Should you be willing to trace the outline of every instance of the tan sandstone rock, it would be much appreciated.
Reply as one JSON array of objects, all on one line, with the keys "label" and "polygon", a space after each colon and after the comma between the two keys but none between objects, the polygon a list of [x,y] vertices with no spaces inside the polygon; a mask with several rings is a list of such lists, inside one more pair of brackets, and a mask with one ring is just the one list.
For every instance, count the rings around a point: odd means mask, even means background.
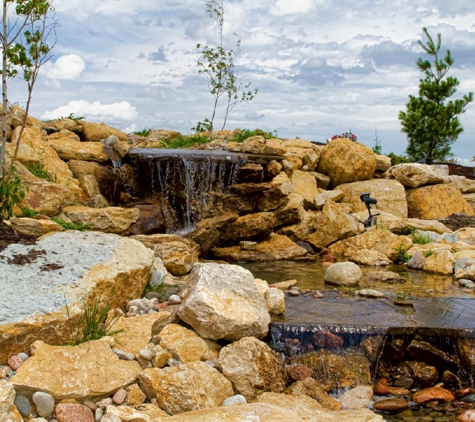
[{"label": "tan sandstone rock", "polygon": [[314,415],[314,412],[322,409],[322,406],[315,400],[306,395],[277,393],[273,392],[265,392],[258,396],[256,400],[258,402],[262,402],[277,406],[294,410],[305,420],[311,420]]},{"label": "tan sandstone rock", "polygon": [[92,162],[102,163],[107,161],[108,157],[104,152],[104,144],[97,142],[80,142],[80,140],[72,138],[69,134],[61,133],[52,135],[48,139],[48,145],[52,147],[57,153],[60,158],[66,161],[71,160],[94,161]]},{"label": "tan sandstone rock", "polygon": [[277,219],[276,226],[285,226],[293,224],[297,224],[302,221],[306,213],[304,207],[304,200],[298,193],[292,193],[288,195],[286,202],[273,211]]},{"label": "tan sandstone rock", "polygon": [[273,228],[276,224],[277,220],[274,213],[270,212],[263,212],[261,213],[249,214],[240,217],[235,221],[224,227],[221,231],[221,235],[223,239],[250,239],[254,237],[266,238],[271,233]]},{"label": "tan sandstone rock", "polygon": [[466,202],[461,193],[453,184],[436,184],[407,190],[406,193],[409,213],[409,217],[430,220],[440,219],[445,218],[454,213],[459,213],[471,216],[475,215],[473,208]]},{"label": "tan sandstone rock", "polygon": [[464,194],[466,194],[475,193],[475,180],[468,179],[464,176],[451,175],[447,177],[451,184],[452,183]]},{"label": "tan sandstone rock", "polygon": [[246,337],[238,341],[233,343],[225,347],[220,351],[219,360],[223,373],[228,379],[232,381],[237,391],[249,400],[255,400],[261,393],[269,391],[279,393],[284,391],[286,384],[286,375],[284,367],[277,354],[268,346],[264,343],[252,337]]},{"label": "tan sandstone rock", "polygon": [[329,395],[327,393],[319,383],[313,378],[307,377],[306,379],[298,381],[291,385],[287,390],[287,392],[294,394],[306,395],[312,398],[318,402],[323,408],[331,410],[342,410],[342,404],[338,401]]},{"label": "tan sandstone rock", "polygon": [[44,391],[49,393],[57,400],[67,399],[94,400],[104,398],[134,382],[141,369],[137,362],[120,360],[111,348],[111,338],[106,338],[92,341],[75,346],[50,346],[39,340],[32,345],[32,356],[19,369],[11,381],[18,393],[30,397],[37,391]]},{"label": "tan sandstone rock", "polygon": [[25,235],[39,237],[52,232],[58,232],[64,229],[57,223],[51,220],[47,219],[43,219],[25,218],[27,217],[19,218],[13,217],[10,221],[12,228],[20,233]]},{"label": "tan sandstone rock", "polygon": [[294,187],[294,192],[300,195],[304,200],[304,205],[305,209],[313,209],[315,196],[319,193],[317,187],[317,183],[315,177],[311,173],[298,170],[297,169],[292,176],[291,180]]},{"label": "tan sandstone rock", "polygon": [[246,336],[262,337],[267,333],[270,316],[267,311],[265,299],[258,289],[251,273],[243,268],[236,265],[209,263],[196,263],[190,275],[190,279],[182,295],[183,301],[179,308],[178,313],[181,319],[193,327],[200,336],[216,340],[222,338],[230,340],[237,340]]},{"label": "tan sandstone rock", "polygon": [[317,168],[319,172],[325,174],[331,178],[330,186],[334,188],[340,184],[370,179],[373,175],[376,167],[376,160],[374,154],[370,148],[364,145],[345,138],[338,138],[328,143],[322,150]]},{"label": "tan sandstone rock", "polygon": [[450,275],[454,274],[455,260],[451,252],[447,250],[440,250],[433,253],[433,254],[425,258],[423,266],[423,271],[429,271],[438,273],[443,274]]},{"label": "tan sandstone rock", "polygon": [[16,407],[14,403],[16,395],[13,384],[6,382],[0,381],[0,422],[22,422],[23,420]]},{"label": "tan sandstone rock", "polygon": [[104,139],[111,135],[117,136],[121,142],[127,142],[127,135],[123,132],[113,127],[106,125],[103,123],[96,124],[98,123],[83,121],[81,123],[81,136],[82,140],[92,142],[99,142]]},{"label": "tan sandstone rock", "polygon": [[427,185],[443,183],[448,181],[447,175],[437,167],[429,165],[417,163],[406,163],[393,166],[385,172],[385,177],[390,178],[394,178],[406,187],[414,188]]},{"label": "tan sandstone rock", "polygon": [[112,418],[118,418],[122,422],[165,422],[171,420],[168,414],[157,406],[150,403],[145,403],[135,407],[122,405],[123,406],[115,406],[111,405],[107,406],[105,413],[105,417]]},{"label": "tan sandstone rock", "polygon": [[139,374],[140,387],[145,393],[149,399],[156,398],[161,409],[165,410],[168,414],[173,415],[185,412],[216,407],[221,405],[224,400],[234,394],[231,382],[222,375],[215,369],[203,362],[192,362],[181,365],[162,369],[154,368],[147,369]]}]

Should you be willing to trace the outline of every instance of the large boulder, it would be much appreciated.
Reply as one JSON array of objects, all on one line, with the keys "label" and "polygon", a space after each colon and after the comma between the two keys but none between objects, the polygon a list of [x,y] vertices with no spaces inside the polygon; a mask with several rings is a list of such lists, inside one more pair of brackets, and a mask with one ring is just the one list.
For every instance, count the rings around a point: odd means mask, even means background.
[{"label": "large boulder", "polygon": [[408,213],[410,218],[416,218],[428,220],[442,219],[447,217],[454,213],[465,214],[471,216],[475,215],[474,209],[467,203],[459,189],[452,184],[440,184],[424,186],[407,190],[406,194],[408,206]]},{"label": "large boulder", "polygon": [[96,124],[98,123],[83,121],[81,123],[81,140],[84,141],[95,142],[99,142],[109,136],[114,135],[118,137],[119,141],[123,142],[127,142],[127,135],[123,132],[113,127],[106,125],[103,123]]},{"label": "large boulder", "polygon": [[364,145],[346,138],[338,138],[328,143],[323,149],[320,156],[317,169],[321,173],[325,174],[331,178],[330,186],[333,188],[341,184],[357,181],[370,179],[373,175],[376,167],[376,160],[374,154],[370,148]]},{"label": "large boulder", "polygon": [[277,220],[274,213],[270,212],[261,212],[263,213],[250,214],[239,217],[237,220],[227,225],[221,229],[221,235],[223,239],[232,240],[241,239],[262,238],[266,238],[272,231],[277,222]]},{"label": "large boulder", "polygon": [[209,263],[196,263],[190,275],[190,279],[182,295],[183,301],[178,310],[178,314],[181,319],[193,327],[200,336],[216,340],[222,338],[229,340],[237,340],[247,336],[263,337],[267,334],[270,317],[266,307],[266,302],[263,295],[259,292],[253,276],[248,270],[236,265]]},{"label": "large boulder", "polygon": [[293,173],[291,180],[294,187],[294,192],[300,195],[304,200],[304,207],[307,209],[313,209],[315,196],[319,193],[317,189],[317,183],[315,177],[311,173],[298,170]]},{"label": "large boulder", "polygon": [[327,268],[324,275],[324,279],[325,283],[336,285],[340,285],[352,287],[357,285],[364,275],[358,265],[352,262],[339,262],[331,265]]},{"label": "large boulder", "polygon": [[405,186],[410,188],[414,188],[426,185],[443,183],[448,181],[448,175],[438,167],[417,163],[405,163],[393,166],[384,173],[385,177],[395,179]]},{"label": "large boulder", "polygon": [[102,163],[107,161],[108,157],[104,152],[104,144],[97,142],[81,142],[78,136],[68,131],[61,131],[61,132],[53,134],[48,137],[48,145],[55,150],[60,158],[66,161],[71,160],[94,161],[92,162]]},{"label": "large boulder", "polygon": [[375,209],[380,210],[405,219],[408,215],[408,210],[406,196],[404,186],[396,180],[378,179],[341,184],[337,187],[345,194],[340,202],[350,203],[353,207],[354,212],[362,211],[366,210],[366,204],[360,199],[360,194],[364,192],[370,192],[372,197],[377,200],[377,204],[372,207]]},{"label": "large boulder", "polygon": [[150,368],[145,370],[139,374],[140,387],[145,393],[149,399],[156,398],[161,409],[165,410],[168,414],[173,415],[196,410],[217,407],[221,405],[225,399],[234,395],[232,383],[215,369],[203,362],[191,362],[182,365],[160,369],[158,368]]},{"label": "large boulder", "polygon": [[274,211],[277,221],[276,226],[285,226],[293,224],[297,224],[302,221],[305,216],[304,201],[300,195],[296,193],[292,193],[288,195],[288,196],[284,204],[283,204]]},{"label": "large boulder", "polygon": [[237,391],[249,400],[255,400],[261,393],[269,391],[280,393],[284,391],[287,379],[283,364],[276,353],[268,346],[264,343],[252,337],[246,337],[225,347],[220,351],[219,360],[223,373],[228,379],[232,381]]},{"label": "large boulder", "polygon": [[32,356],[18,370],[10,380],[18,393],[30,398],[37,391],[45,391],[52,395],[57,401],[65,399],[96,400],[107,397],[115,393],[118,389],[126,387],[134,382],[141,370],[140,365],[135,361],[120,360],[118,356],[112,351],[111,344],[113,340],[109,336],[99,340],[95,340],[75,346],[52,346],[39,341],[35,342],[32,346]]},{"label": "large boulder", "polygon": [[[153,261],[153,252],[134,240],[113,235],[94,232],[59,232],[45,238],[33,245],[11,245],[1,253],[0,272],[3,276],[0,300],[0,362],[7,360],[10,355],[26,350],[36,340],[42,340],[51,344],[64,344],[72,341],[78,332],[84,304],[92,304],[98,299],[103,307],[106,303],[112,308],[124,306],[127,302],[141,295],[148,281],[150,269]],[[14,263],[15,257],[30,256],[30,263],[22,265]]]}]

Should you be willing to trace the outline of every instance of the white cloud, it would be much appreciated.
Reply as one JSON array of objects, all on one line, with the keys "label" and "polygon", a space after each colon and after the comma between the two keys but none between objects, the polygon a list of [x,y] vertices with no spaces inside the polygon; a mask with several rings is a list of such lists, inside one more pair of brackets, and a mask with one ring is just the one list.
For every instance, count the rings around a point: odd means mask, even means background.
[{"label": "white cloud", "polygon": [[45,112],[40,118],[45,120],[57,118],[63,116],[67,116],[73,113],[76,117],[84,116],[87,120],[94,121],[100,121],[105,120],[106,125],[110,121],[128,121],[132,120],[138,116],[136,108],[126,101],[110,104],[102,104],[99,102],[90,103],[84,100],[77,101],[70,101],[67,105],[59,107],[54,110]]},{"label": "white cloud", "polygon": [[79,55],[73,54],[68,54],[60,57],[54,62],[49,62],[45,63],[43,70],[44,75],[51,79],[56,80],[72,80],[77,79],[85,68],[85,63]]}]

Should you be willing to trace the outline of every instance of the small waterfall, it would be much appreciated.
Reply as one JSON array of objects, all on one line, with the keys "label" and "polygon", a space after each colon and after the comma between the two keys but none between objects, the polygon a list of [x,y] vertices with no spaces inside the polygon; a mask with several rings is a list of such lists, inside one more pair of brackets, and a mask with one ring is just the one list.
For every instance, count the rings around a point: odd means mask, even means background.
[{"label": "small waterfall", "polygon": [[211,206],[210,202],[214,193],[226,193],[229,186],[235,183],[240,167],[247,162],[247,156],[240,154],[235,154],[224,151],[177,150],[149,150],[145,153],[132,155],[134,160],[133,164],[137,179],[143,191],[139,196],[152,196],[158,200],[161,206],[164,217],[167,222],[167,232],[182,234],[194,229],[197,222],[210,216]]}]

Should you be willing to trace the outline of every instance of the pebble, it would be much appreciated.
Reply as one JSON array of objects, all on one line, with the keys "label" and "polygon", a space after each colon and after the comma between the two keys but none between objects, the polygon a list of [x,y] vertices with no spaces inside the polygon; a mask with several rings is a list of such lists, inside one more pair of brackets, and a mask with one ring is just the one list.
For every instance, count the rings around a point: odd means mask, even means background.
[{"label": "pebble", "polygon": [[92,411],[87,407],[81,404],[67,403],[61,403],[56,406],[55,413],[58,422],[95,422],[94,416]]},{"label": "pebble", "polygon": [[112,398],[113,402],[119,405],[123,404],[127,395],[127,391],[124,389],[119,389],[114,395]]},{"label": "pebble", "polygon": [[16,395],[16,397],[14,403],[18,410],[20,414],[24,417],[29,416],[30,414],[31,409],[31,405],[29,401],[25,396],[21,395]]},{"label": "pebble", "polygon": [[177,295],[173,294],[175,295],[171,295],[168,299],[169,304],[174,305],[174,304],[178,304],[182,303],[182,299]]},{"label": "pebble", "polygon": [[53,397],[49,394],[44,392],[38,391],[33,394],[32,399],[35,404],[38,415],[42,417],[47,417],[53,414],[55,407],[55,401]]},{"label": "pebble", "polygon": [[28,360],[30,356],[26,353],[22,352],[20,353],[18,353],[17,355],[23,362],[27,362],[25,361]]},{"label": "pebble", "polygon": [[125,352],[119,349],[115,348],[113,348],[112,351],[122,360],[128,360],[130,361],[135,360],[135,356],[131,353]]},{"label": "pebble", "polygon": [[101,408],[97,408],[95,411],[94,418],[95,416],[95,422],[101,422],[102,419],[104,415],[104,410]]},{"label": "pebble", "polygon": [[164,272],[161,270],[157,270],[152,273],[152,274],[149,281],[149,285],[152,287],[157,287],[164,283],[163,282],[165,277],[165,276]]},{"label": "pebble", "polygon": [[246,399],[243,395],[238,394],[227,398],[223,401],[222,406],[229,406],[237,404],[247,404],[247,400]]},{"label": "pebble", "polygon": [[2,365],[1,367],[0,365],[0,380],[8,377],[9,376],[11,371],[12,371],[11,367],[6,365]]},{"label": "pebble", "polygon": [[153,351],[149,349],[144,348],[139,351],[139,356],[144,359],[148,361],[150,361],[153,359],[154,355]]},{"label": "pebble", "polygon": [[18,355],[12,355],[8,360],[8,364],[12,370],[17,371],[21,366],[24,362]]},{"label": "pebble", "polygon": [[104,410],[105,410],[107,406],[112,404],[112,398],[108,397],[98,402],[96,402],[96,406],[97,404],[98,408],[100,408]]},{"label": "pebble", "polygon": [[169,358],[167,361],[168,366],[174,367],[172,366],[177,366],[181,365],[181,362],[178,360],[173,358]]}]

